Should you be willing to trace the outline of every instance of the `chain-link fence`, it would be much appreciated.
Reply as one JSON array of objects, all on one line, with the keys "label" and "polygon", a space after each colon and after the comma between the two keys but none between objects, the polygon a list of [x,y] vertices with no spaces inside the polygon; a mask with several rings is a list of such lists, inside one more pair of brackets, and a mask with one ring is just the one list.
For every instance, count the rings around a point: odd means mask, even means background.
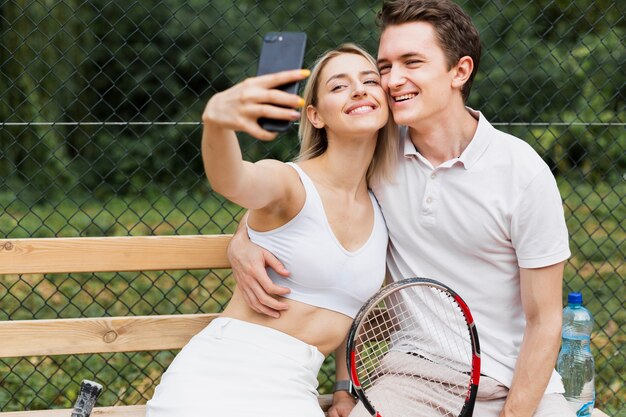
[{"label": "chain-link fence", "polygon": [[[254,73],[262,33],[274,30],[300,30],[308,32],[307,64],[326,49],[345,41],[355,41],[375,53],[378,38],[373,18],[381,2],[340,0],[295,2],[280,0],[247,1],[193,0],[116,1],[110,0],[0,0],[0,230],[3,237],[79,236],[216,233],[233,231],[241,210],[211,192],[204,179],[199,150],[200,128],[198,121],[205,102],[214,93]],[[566,267],[566,290],[581,290],[596,319],[593,341],[597,375],[597,404],[611,415],[626,416],[624,385],[626,375],[624,287],[626,244],[626,162],[625,3],[600,0],[561,1],[557,0],[467,0],[462,4],[474,18],[483,38],[484,54],[469,105],[480,110],[501,129],[527,140],[548,162],[557,177],[565,206],[573,254]],[[231,277],[208,271],[200,272],[44,276],[0,277],[0,320],[16,319],[219,312],[232,292]],[[40,357],[0,360],[0,410],[69,407],[82,378],[95,376],[106,386],[101,405],[145,403],[175,352]],[[292,132],[269,144],[242,138],[248,159],[294,157],[297,140]],[[332,378],[330,359],[320,375],[321,392],[329,392]]]}]

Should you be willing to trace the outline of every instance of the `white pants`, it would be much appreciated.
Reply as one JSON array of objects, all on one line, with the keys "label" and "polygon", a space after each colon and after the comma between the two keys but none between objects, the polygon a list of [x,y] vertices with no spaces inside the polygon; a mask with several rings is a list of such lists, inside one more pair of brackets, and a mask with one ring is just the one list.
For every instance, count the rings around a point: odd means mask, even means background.
[{"label": "white pants", "polygon": [[[382,366],[386,366],[384,362],[391,362],[396,367],[402,368],[403,374],[380,378],[368,391],[367,395],[374,406],[379,407],[380,414],[386,417],[428,417],[457,416],[460,410],[460,399],[465,393],[468,377],[462,374],[457,378],[448,370],[443,370],[432,362],[421,360],[408,354],[399,352],[390,352],[384,360]],[[508,388],[492,378],[481,375],[473,417],[498,417],[509,392]],[[545,394],[532,417],[575,417],[562,394]],[[350,417],[371,417],[360,402],[351,412]],[[433,384],[412,376],[418,374],[445,383]]]},{"label": "white pants", "polygon": [[147,403],[147,417],[200,417],[205,416],[254,417],[323,417],[317,398],[317,375],[325,357],[316,348],[286,334],[273,329],[229,318],[217,318],[190,340],[173,361],[156,388],[153,398]]},{"label": "white pants", "polygon": [[[494,379],[486,376],[481,375],[479,385],[478,393],[474,411],[474,416],[479,417],[497,417],[502,409],[508,395],[509,389]],[[570,408],[563,394],[552,393],[543,395],[537,407],[532,417],[575,417],[575,413]]]}]

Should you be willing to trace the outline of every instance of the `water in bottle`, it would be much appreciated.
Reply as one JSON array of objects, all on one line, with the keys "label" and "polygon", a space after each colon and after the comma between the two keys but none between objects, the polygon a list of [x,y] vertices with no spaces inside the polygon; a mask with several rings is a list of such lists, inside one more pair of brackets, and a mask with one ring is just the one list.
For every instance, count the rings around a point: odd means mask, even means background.
[{"label": "water in bottle", "polygon": [[572,292],[568,296],[568,304],[563,311],[562,344],[557,363],[557,370],[562,378],[565,389],[565,396],[570,406],[576,413],[577,417],[590,417],[594,407],[595,397],[594,374],[594,360],[590,348],[590,339],[593,323],[591,313],[583,306],[582,293]]}]

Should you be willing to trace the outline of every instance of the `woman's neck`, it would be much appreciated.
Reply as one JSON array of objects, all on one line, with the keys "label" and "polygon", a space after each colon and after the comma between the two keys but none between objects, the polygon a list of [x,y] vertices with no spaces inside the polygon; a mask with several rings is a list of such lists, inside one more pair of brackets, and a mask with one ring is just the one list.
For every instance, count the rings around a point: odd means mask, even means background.
[{"label": "woman's neck", "polygon": [[368,186],[366,178],[367,172],[373,157],[376,144],[376,138],[366,138],[360,137],[335,139],[329,134],[328,147],[324,154],[307,161],[303,161],[303,166],[308,166],[311,174],[315,181],[323,185],[355,196],[366,191]]}]

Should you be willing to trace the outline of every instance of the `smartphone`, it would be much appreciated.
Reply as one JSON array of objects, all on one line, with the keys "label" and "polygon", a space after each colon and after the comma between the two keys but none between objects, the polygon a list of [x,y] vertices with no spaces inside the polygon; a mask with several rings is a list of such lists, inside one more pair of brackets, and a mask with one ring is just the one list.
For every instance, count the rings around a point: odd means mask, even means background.
[{"label": "smartphone", "polygon": [[[305,33],[301,32],[271,32],[264,35],[259,61],[257,75],[263,75],[282,71],[302,68],[307,37]],[[290,126],[292,121],[261,118],[259,121],[260,126],[266,130],[276,132],[285,132]],[[288,84],[278,87],[282,90],[294,94],[298,93],[298,82]]]}]

